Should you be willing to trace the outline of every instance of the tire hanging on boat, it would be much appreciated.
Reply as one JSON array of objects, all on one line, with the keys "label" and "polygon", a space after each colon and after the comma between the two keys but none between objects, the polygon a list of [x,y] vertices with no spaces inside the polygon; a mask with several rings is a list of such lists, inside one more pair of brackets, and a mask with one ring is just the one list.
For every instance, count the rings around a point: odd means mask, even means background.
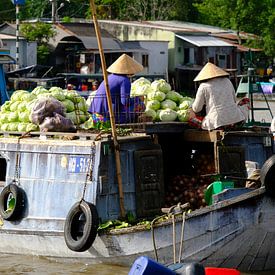
[{"label": "tire hanging on boat", "polygon": [[92,245],[96,237],[99,224],[98,212],[95,206],[91,203],[82,200],[82,201],[75,203],[69,211],[65,221],[64,232],[64,236],[66,244],[68,248],[74,251],[81,252],[88,250]]},{"label": "tire hanging on boat", "polygon": [[24,190],[17,185],[13,183],[11,183],[4,187],[0,195],[0,214],[4,220],[14,221],[19,219],[22,218],[25,208],[25,198],[26,198]]},{"label": "tire hanging on boat", "polygon": [[266,160],[261,169],[260,176],[262,186],[265,186],[266,191],[267,195],[272,196],[270,197],[275,197],[275,155],[273,155],[268,159]]}]

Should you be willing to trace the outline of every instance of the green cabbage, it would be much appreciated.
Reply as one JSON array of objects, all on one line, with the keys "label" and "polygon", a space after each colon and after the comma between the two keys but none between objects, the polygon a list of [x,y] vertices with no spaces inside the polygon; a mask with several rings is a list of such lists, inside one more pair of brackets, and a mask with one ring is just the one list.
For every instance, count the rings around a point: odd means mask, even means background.
[{"label": "green cabbage", "polygon": [[75,107],[73,102],[71,100],[67,99],[63,100],[65,101],[62,101],[63,104],[67,113],[74,111]]},{"label": "green cabbage", "polygon": [[17,111],[18,106],[20,103],[20,101],[14,101],[16,102],[12,102],[10,105],[10,111],[13,112]]},{"label": "green cabbage", "polygon": [[178,116],[178,120],[182,122],[187,122],[189,120],[190,110],[186,109],[187,110],[178,110],[177,112]]},{"label": "green cabbage", "polygon": [[77,93],[77,91],[72,90],[68,90],[64,92],[65,98],[70,100],[74,103],[78,103],[80,102],[82,97]]},{"label": "green cabbage", "polygon": [[11,101],[7,101],[2,105],[0,110],[2,111],[0,112],[6,112],[10,111],[10,109]]},{"label": "green cabbage", "polygon": [[42,86],[37,86],[34,90],[33,88],[32,94],[37,95],[45,93],[49,93],[49,91]]},{"label": "green cabbage", "polygon": [[65,94],[62,88],[58,87],[51,87],[49,91],[53,97],[60,101],[65,100]]},{"label": "green cabbage", "polygon": [[169,99],[167,99],[161,102],[161,109],[168,109],[166,108],[171,109],[175,109],[177,106],[176,102],[173,101]]},{"label": "green cabbage", "polygon": [[23,94],[21,98],[22,100],[22,101],[26,102],[30,102],[36,98],[36,96],[35,95],[30,93],[25,93],[27,94]]},{"label": "green cabbage", "polygon": [[18,112],[24,112],[26,109],[27,102],[20,102],[17,107]]},{"label": "green cabbage", "polygon": [[65,114],[66,118],[69,118],[73,123],[73,124],[77,125],[86,121],[88,117],[83,113],[85,112],[79,111],[79,113],[75,111],[72,112],[66,113]]},{"label": "green cabbage", "polygon": [[41,100],[42,99],[53,98],[52,94],[48,92],[43,92],[45,93],[41,93],[37,95],[37,99]]},{"label": "green cabbage", "polygon": [[14,92],[13,93],[10,99],[12,102],[18,101],[22,101],[22,96],[26,94],[29,94],[29,92],[24,90],[17,90]]},{"label": "green cabbage", "polygon": [[27,129],[28,123],[20,122],[18,125],[18,131],[21,132],[27,132]]},{"label": "green cabbage", "polygon": [[2,113],[4,112],[0,113],[0,121],[1,123],[5,123],[9,121],[8,120],[9,113]]},{"label": "green cabbage", "polygon": [[147,101],[146,105],[146,109],[151,109],[156,110],[160,108],[161,104],[158,100],[150,100],[148,101]]},{"label": "green cabbage", "polygon": [[155,120],[156,116],[156,111],[152,109],[146,109],[144,112],[145,115],[151,117],[152,117],[153,120]]},{"label": "green cabbage", "polygon": [[175,121],[176,120],[178,115],[176,111],[166,108],[168,109],[161,110],[159,114],[160,120],[163,121],[167,122],[171,121]]},{"label": "green cabbage", "polygon": [[1,131],[8,131],[8,129],[9,123],[3,123],[1,126]]},{"label": "green cabbage", "polygon": [[169,99],[177,103],[179,103],[183,101],[183,96],[177,92],[173,91],[170,91],[166,93],[166,99]]},{"label": "green cabbage", "polygon": [[185,100],[179,105],[179,109],[181,110],[185,110],[190,108],[192,104],[192,102],[187,100]]},{"label": "green cabbage", "polygon": [[8,124],[8,131],[18,131],[18,124],[20,123],[16,122],[12,122]]},{"label": "green cabbage", "polygon": [[15,112],[12,112],[8,114],[8,122],[14,122],[18,121],[18,114],[15,110]]},{"label": "green cabbage", "polygon": [[33,131],[38,131],[39,130],[39,126],[32,123],[27,123],[26,132]]},{"label": "green cabbage", "polygon": [[159,90],[160,91],[166,93],[169,91],[171,91],[171,87],[169,83],[168,83],[163,79],[157,79],[159,80],[154,80],[151,84],[151,88],[155,91]]},{"label": "green cabbage", "polygon": [[165,93],[164,93],[160,91],[152,91],[154,92],[150,92],[147,96],[148,100],[155,100],[162,101],[164,100],[166,96]]},{"label": "green cabbage", "polygon": [[161,109],[160,109],[156,111],[156,114],[155,121],[160,121],[160,115]]},{"label": "green cabbage", "polygon": [[143,96],[148,94],[152,92],[153,92],[153,90],[150,85],[151,84],[145,83],[143,84],[139,83],[134,86],[132,84],[131,89],[130,97],[131,96],[132,97],[139,96]]},{"label": "green cabbage", "polygon": [[23,112],[19,113],[19,121],[22,122],[27,122],[25,123],[30,122],[30,112],[28,111]]}]

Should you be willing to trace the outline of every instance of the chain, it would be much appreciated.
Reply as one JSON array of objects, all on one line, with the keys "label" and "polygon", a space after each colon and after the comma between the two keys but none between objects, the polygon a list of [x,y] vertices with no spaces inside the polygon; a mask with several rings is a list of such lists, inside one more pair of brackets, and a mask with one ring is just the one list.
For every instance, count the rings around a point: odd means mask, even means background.
[{"label": "chain", "polygon": [[83,190],[82,199],[80,200],[84,200],[84,198],[88,182],[88,180],[90,181],[94,181],[93,173],[94,169],[95,161],[95,151],[96,151],[95,147],[95,143],[94,140],[91,144],[90,151],[89,161],[88,170],[86,174],[86,176]]},{"label": "chain", "polygon": [[16,157],[15,170],[13,182],[18,183],[16,184],[20,185],[20,169],[21,171],[20,162],[21,158],[20,147],[20,139],[27,137],[29,135],[30,131],[29,131],[25,133],[19,137],[18,137],[16,149]]}]

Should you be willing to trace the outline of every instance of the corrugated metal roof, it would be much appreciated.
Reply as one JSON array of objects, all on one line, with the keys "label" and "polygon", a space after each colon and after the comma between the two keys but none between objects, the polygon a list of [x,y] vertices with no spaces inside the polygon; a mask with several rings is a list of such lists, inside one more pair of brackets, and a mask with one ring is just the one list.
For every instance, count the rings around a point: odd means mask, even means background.
[{"label": "corrugated metal roof", "polygon": [[[106,49],[118,50],[122,49],[122,47],[119,41],[113,38],[106,37],[102,37],[101,39],[103,48]],[[78,36],[78,37],[83,43],[86,49],[98,49],[98,44],[97,39],[96,37],[82,36]]]},{"label": "corrugated metal roof", "polygon": [[16,39],[16,36],[4,34],[0,34],[0,39],[4,39],[2,40],[9,39]]},{"label": "corrugated metal roof", "polygon": [[194,45],[198,47],[203,47],[220,46],[224,46],[222,47],[231,46],[232,48],[232,45],[228,43],[214,37],[209,36],[185,35],[176,35],[176,37]]}]

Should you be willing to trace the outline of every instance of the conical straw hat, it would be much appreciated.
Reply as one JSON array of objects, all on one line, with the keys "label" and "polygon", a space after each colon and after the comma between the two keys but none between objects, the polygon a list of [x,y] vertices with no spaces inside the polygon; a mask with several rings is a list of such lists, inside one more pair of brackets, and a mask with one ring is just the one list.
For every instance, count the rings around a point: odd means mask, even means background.
[{"label": "conical straw hat", "polygon": [[213,64],[209,62],[202,68],[202,69],[199,73],[195,78],[194,81],[200,81],[209,79],[223,76],[227,76],[230,74],[228,73],[222,69]]},{"label": "conical straw hat", "polygon": [[143,70],[143,66],[139,63],[129,56],[125,54],[123,54],[109,67],[108,67],[107,71],[111,73],[131,75],[131,74],[135,74]]}]

